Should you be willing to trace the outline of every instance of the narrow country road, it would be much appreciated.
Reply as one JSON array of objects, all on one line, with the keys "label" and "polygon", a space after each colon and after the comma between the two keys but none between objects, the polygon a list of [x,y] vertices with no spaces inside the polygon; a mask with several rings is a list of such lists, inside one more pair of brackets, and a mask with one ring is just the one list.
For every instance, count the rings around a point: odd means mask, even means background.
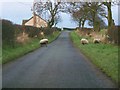
[{"label": "narrow country road", "polygon": [[91,63],[85,56],[80,53],[80,51],[73,46],[71,41],[70,40],[69,35],[69,31],[63,31],[57,40],[56,40],[47,46],[49,47],[43,47],[36,50],[18,59],[7,64],[3,65],[3,88],[111,88],[115,87],[114,83],[92,64]]}]

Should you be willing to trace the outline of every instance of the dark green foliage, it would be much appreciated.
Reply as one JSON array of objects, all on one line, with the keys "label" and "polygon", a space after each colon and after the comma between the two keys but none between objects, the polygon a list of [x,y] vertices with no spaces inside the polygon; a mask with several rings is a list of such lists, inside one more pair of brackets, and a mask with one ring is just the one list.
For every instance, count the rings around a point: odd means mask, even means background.
[{"label": "dark green foliage", "polygon": [[49,35],[53,33],[54,31],[58,31],[62,30],[56,27],[52,27],[52,28],[47,27],[45,28],[41,28],[41,31],[43,31],[45,35]]},{"label": "dark green foliage", "polygon": [[20,25],[14,25],[15,31],[16,36],[21,33],[23,33],[23,27]]},{"label": "dark green foliage", "polygon": [[66,28],[66,27],[62,29],[67,30],[71,31],[77,29],[75,28]]},{"label": "dark green foliage", "polygon": [[39,36],[40,30],[40,29],[35,27],[29,26],[25,26],[25,33],[27,33],[29,37],[32,37],[30,38],[37,36],[35,35]]},{"label": "dark green foliage", "polygon": [[46,36],[47,35],[52,34],[55,29],[53,28],[42,28],[42,29]]},{"label": "dark green foliage", "polygon": [[11,22],[7,20],[2,20],[2,35],[3,47],[6,45],[8,45],[14,47],[15,39],[15,30],[13,26],[12,22]]}]

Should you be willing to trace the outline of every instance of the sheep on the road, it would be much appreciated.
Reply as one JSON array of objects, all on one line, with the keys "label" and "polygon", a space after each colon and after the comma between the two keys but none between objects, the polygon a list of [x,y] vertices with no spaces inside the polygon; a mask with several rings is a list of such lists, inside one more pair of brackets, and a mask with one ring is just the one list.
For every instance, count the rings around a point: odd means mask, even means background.
[{"label": "sheep on the road", "polygon": [[48,40],[49,39],[42,39],[41,38],[40,43],[41,46],[46,45],[47,48]]},{"label": "sheep on the road", "polygon": [[83,38],[82,37],[81,41],[82,44],[85,45],[83,44],[88,44],[89,42],[87,39]]}]

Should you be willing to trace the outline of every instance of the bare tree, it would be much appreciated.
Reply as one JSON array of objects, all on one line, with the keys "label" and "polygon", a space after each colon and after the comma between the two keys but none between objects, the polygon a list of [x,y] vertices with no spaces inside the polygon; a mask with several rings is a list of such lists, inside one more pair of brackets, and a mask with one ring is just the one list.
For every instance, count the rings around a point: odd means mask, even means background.
[{"label": "bare tree", "polygon": [[88,14],[86,10],[84,9],[86,8],[79,8],[81,9],[77,11],[73,11],[72,16],[74,21],[77,21],[79,25],[80,28],[81,26],[81,24],[83,29],[85,22],[87,19],[87,14]]},{"label": "bare tree", "polygon": [[[62,2],[53,2],[50,1],[46,2],[36,2],[35,8],[35,12],[39,15],[42,15],[43,13],[47,13],[47,17],[46,15],[47,18],[46,19],[48,23],[48,27],[52,27],[55,23],[55,20],[58,14],[61,10],[61,6],[62,8],[61,3]],[[58,21],[57,20],[57,22],[58,22]]]},{"label": "bare tree", "polygon": [[107,14],[106,13],[102,3],[96,2],[81,2],[77,4],[79,6],[76,6],[76,2],[74,5],[74,3],[70,5],[72,5],[77,9],[73,9],[73,7],[70,13],[72,13],[72,15],[73,19],[77,21],[78,23],[79,21],[79,26],[81,26],[81,24],[83,28],[84,27],[85,21],[88,20],[89,21],[89,25],[93,26],[94,30],[97,30],[97,32],[100,28],[101,24],[104,25],[101,23],[105,23],[104,22],[102,19],[103,15]]},{"label": "bare tree", "polygon": [[[68,4],[69,7],[68,6],[66,10],[67,10],[67,12],[69,12],[71,15],[72,16],[73,20],[79,24],[79,27],[81,27],[81,26],[84,27],[85,21],[86,21],[86,17],[87,15],[86,15],[87,13],[86,13],[87,11],[86,11],[86,8],[82,8],[82,3],[81,2],[70,2]],[[86,12],[85,12],[86,11]]]},{"label": "bare tree", "polygon": [[93,27],[95,31],[99,31],[100,29],[100,24],[102,23],[101,20],[102,22],[102,17],[105,13],[106,14],[105,10],[102,4],[103,3],[95,2],[89,3],[91,2],[87,3],[87,2],[83,5],[88,8],[89,8],[90,13],[89,14],[88,16],[89,20],[88,18],[89,22],[92,22]]},{"label": "bare tree", "polygon": [[60,15],[57,15],[55,18],[54,26],[56,27],[57,24],[63,20],[61,19]]}]

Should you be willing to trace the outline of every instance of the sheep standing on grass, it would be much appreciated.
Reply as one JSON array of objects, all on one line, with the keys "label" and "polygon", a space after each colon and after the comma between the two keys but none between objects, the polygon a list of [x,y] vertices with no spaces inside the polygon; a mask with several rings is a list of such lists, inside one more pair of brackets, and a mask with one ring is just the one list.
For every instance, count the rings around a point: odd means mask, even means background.
[{"label": "sheep standing on grass", "polygon": [[42,39],[41,38],[40,43],[41,46],[46,45],[47,48],[48,40],[49,39]]},{"label": "sheep standing on grass", "polygon": [[86,39],[82,38],[81,40],[81,44],[84,44],[82,45],[87,44],[90,42]]},{"label": "sheep standing on grass", "polygon": [[94,38],[93,43],[97,44],[95,43],[100,43],[102,41],[99,39],[95,39]]}]

